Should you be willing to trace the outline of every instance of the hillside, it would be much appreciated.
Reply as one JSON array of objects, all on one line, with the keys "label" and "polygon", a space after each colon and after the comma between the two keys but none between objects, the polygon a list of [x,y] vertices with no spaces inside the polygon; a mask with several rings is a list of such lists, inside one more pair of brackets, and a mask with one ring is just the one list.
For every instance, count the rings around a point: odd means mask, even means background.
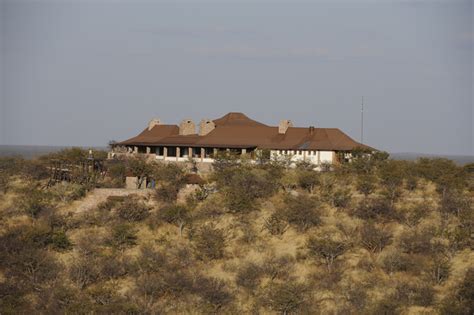
[{"label": "hillside", "polygon": [[[474,181],[472,164],[461,167],[446,159],[421,159],[412,162],[391,160],[381,153],[369,159],[361,153],[354,161],[319,174],[303,163],[292,169],[283,161],[262,159],[256,164],[227,155],[217,157],[212,174],[201,174],[202,182],[198,185],[188,179],[194,165],[180,166],[147,163],[139,158],[114,162],[104,161],[106,172],[72,176],[72,180],[47,187],[50,162],[60,160],[72,164],[86,158],[87,152],[73,148],[31,160],[0,158],[0,314],[38,313],[47,314],[352,314],[472,314],[474,310],[473,193]],[[157,183],[156,189],[136,190],[123,188],[125,173],[154,179]]]}]

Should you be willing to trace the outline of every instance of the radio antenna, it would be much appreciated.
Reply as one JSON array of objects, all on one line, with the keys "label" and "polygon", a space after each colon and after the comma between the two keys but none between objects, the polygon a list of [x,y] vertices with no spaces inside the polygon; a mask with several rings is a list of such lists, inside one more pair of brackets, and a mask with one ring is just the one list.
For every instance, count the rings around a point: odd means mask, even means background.
[{"label": "radio antenna", "polygon": [[364,137],[364,96],[362,96],[361,107],[361,135],[360,140],[361,138],[361,144],[363,144],[364,140],[363,135]]}]

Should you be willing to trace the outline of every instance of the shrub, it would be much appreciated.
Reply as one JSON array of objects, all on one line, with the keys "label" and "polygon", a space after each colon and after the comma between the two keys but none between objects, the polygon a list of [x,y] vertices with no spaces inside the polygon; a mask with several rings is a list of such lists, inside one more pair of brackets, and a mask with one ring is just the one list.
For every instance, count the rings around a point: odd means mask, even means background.
[{"label": "shrub", "polygon": [[59,251],[66,251],[72,249],[73,245],[64,231],[60,230],[53,233],[52,232],[51,241],[51,245],[54,250]]},{"label": "shrub", "polygon": [[427,229],[412,229],[402,233],[399,240],[400,244],[400,248],[406,253],[413,254],[424,253],[428,253],[432,250],[431,240],[434,235],[434,231]]},{"label": "shrub", "polygon": [[357,177],[356,188],[359,192],[367,196],[375,191],[376,185],[376,177],[372,175],[361,175]]},{"label": "shrub", "polygon": [[199,277],[196,281],[194,290],[197,295],[200,296],[203,301],[212,308],[212,313],[217,312],[223,307],[231,303],[233,299],[232,295],[229,291],[225,282],[221,280],[214,278],[209,278]]},{"label": "shrub", "polygon": [[458,314],[466,315],[474,313],[474,268],[470,267],[467,271],[463,280],[454,288],[453,292],[446,297],[441,303],[439,308],[441,314],[447,314],[451,315]]},{"label": "shrub", "polygon": [[245,264],[244,266],[240,267],[237,273],[235,281],[237,285],[242,287],[247,290],[251,291],[255,290],[260,283],[261,278],[263,274],[262,275],[263,268],[258,265],[254,263],[250,262]]},{"label": "shrub", "polygon": [[353,210],[353,214],[358,217],[364,220],[371,220],[388,221],[393,219],[396,217],[396,213],[393,208],[389,200],[382,198],[375,198],[371,199],[367,199],[361,200],[357,206]]},{"label": "shrub", "polygon": [[137,236],[136,235],[137,231],[132,225],[125,223],[121,223],[112,227],[111,236],[109,241],[110,245],[114,247],[122,250],[128,247],[136,245]]},{"label": "shrub", "polygon": [[318,173],[314,171],[310,170],[306,170],[304,171],[300,171],[297,178],[298,184],[301,188],[305,189],[311,194],[313,193],[314,189],[319,183]]},{"label": "shrub", "polygon": [[335,190],[331,197],[331,200],[334,207],[339,208],[344,208],[348,206],[351,200],[352,195],[349,189],[338,189],[336,190]]},{"label": "shrub", "polygon": [[391,243],[391,233],[375,226],[372,222],[364,224],[360,232],[360,237],[362,246],[371,252],[375,252],[382,251],[385,247]]},{"label": "shrub", "polygon": [[218,259],[223,258],[226,245],[226,241],[224,233],[221,229],[216,228],[211,224],[207,224],[200,227],[196,233],[196,234],[192,236],[194,244],[195,251],[198,258],[203,259]]},{"label": "shrub", "polygon": [[181,236],[184,227],[191,219],[188,208],[182,205],[168,205],[160,209],[159,214],[160,219],[168,223],[176,224],[180,228],[178,229]]},{"label": "shrub", "polygon": [[118,206],[117,211],[118,215],[120,218],[129,222],[136,222],[144,220],[149,214],[149,208],[144,202],[140,201],[136,198],[128,198],[123,203]]},{"label": "shrub", "polygon": [[157,200],[161,200],[162,201],[171,203],[176,201],[179,192],[179,188],[172,184],[162,184],[161,186],[156,189],[156,196]]},{"label": "shrub", "polygon": [[292,281],[291,281],[284,283],[272,283],[265,291],[261,302],[265,306],[272,310],[282,314],[303,313],[311,313],[307,311],[309,299],[308,300],[309,291],[307,285]]},{"label": "shrub", "polygon": [[348,248],[348,246],[346,242],[334,239],[327,236],[316,236],[314,237],[309,237],[306,243],[307,248],[310,256],[324,261],[329,271],[330,271],[333,264],[336,259],[337,258],[345,253]]},{"label": "shrub", "polygon": [[263,263],[263,272],[273,280],[277,279],[284,280],[288,278],[295,263],[295,259],[289,255],[282,255],[284,256],[274,257],[272,256],[265,259]]},{"label": "shrub", "polygon": [[19,208],[32,218],[36,218],[42,212],[50,208],[51,206],[50,202],[51,198],[50,194],[38,188],[27,189],[29,191],[24,191],[22,196],[18,199]]},{"label": "shrub", "polygon": [[269,218],[264,218],[264,223],[263,227],[268,230],[268,232],[272,235],[283,235],[286,231],[288,227],[288,224],[279,212],[277,212],[272,214]]},{"label": "shrub", "polygon": [[387,273],[392,274],[395,272],[407,271],[412,268],[412,260],[409,259],[409,255],[403,253],[396,249],[391,250],[382,252],[380,260],[382,269]]},{"label": "shrub", "polygon": [[304,195],[296,197],[289,195],[284,199],[285,207],[277,210],[276,215],[277,217],[281,218],[297,229],[299,231],[305,231],[312,227],[319,225],[321,221],[320,217],[320,213],[317,208],[320,206],[317,200],[313,198]]},{"label": "shrub", "polygon": [[249,212],[255,209],[257,205],[257,199],[270,196],[277,190],[279,186],[278,182],[273,177],[272,172],[261,168],[239,167],[241,168],[232,168],[228,170],[215,173],[217,188],[222,191],[226,204],[230,211],[237,213]]},{"label": "shrub", "polygon": [[92,261],[88,259],[83,258],[79,258],[73,262],[69,269],[69,276],[74,283],[81,289],[82,289],[90,285],[99,281],[101,276],[100,271],[97,265]]}]

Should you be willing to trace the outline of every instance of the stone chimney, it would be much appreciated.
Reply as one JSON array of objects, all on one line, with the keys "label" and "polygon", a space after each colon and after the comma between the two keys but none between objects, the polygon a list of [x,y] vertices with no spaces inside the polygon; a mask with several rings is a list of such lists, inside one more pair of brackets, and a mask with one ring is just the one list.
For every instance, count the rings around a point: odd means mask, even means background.
[{"label": "stone chimney", "polygon": [[212,120],[206,119],[202,119],[200,122],[199,129],[200,127],[199,134],[201,136],[202,136],[206,135],[215,129],[215,124]]},{"label": "stone chimney", "polygon": [[279,124],[278,130],[279,134],[286,134],[286,132],[289,127],[293,127],[293,122],[292,124],[291,120],[281,120]]},{"label": "stone chimney", "polygon": [[194,122],[190,119],[185,119],[180,123],[179,128],[179,135],[188,135],[195,134],[195,126]]},{"label": "stone chimney", "polygon": [[309,129],[310,136],[311,135],[313,135],[315,131],[315,127],[314,126],[310,126]]},{"label": "stone chimney", "polygon": [[151,120],[148,125],[148,130],[151,130],[154,126],[162,124],[161,123],[161,122],[159,118],[155,118]]}]

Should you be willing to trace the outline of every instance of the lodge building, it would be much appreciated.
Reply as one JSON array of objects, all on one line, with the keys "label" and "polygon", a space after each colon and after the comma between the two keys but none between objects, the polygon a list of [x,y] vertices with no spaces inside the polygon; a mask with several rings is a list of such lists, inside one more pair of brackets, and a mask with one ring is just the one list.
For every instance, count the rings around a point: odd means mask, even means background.
[{"label": "lodge building", "polygon": [[294,127],[290,120],[282,120],[278,126],[270,126],[251,119],[242,113],[229,113],[224,116],[215,120],[205,119],[201,120],[197,132],[194,122],[190,119],[185,119],[178,125],[163,124],[160,119],[152,119],[148,125],[139,135],[124,141],[115,143],[109,155],[110,159],[122,155],[145,155],[153,159],[171,162],[188,162],[190,157],[200,164],[211,164],[216,153],[223,150],[232,152],[238,155],[243,154],[254,157],[257,150],[269,150],[272,157],[287,157],[291,162],[306,161],[314,164],[316,168],[324,164],[331,164],[338,163],[341,157],[348,156],[352,150],[358,147],[370,148],[357,142],[337,128]]}]

